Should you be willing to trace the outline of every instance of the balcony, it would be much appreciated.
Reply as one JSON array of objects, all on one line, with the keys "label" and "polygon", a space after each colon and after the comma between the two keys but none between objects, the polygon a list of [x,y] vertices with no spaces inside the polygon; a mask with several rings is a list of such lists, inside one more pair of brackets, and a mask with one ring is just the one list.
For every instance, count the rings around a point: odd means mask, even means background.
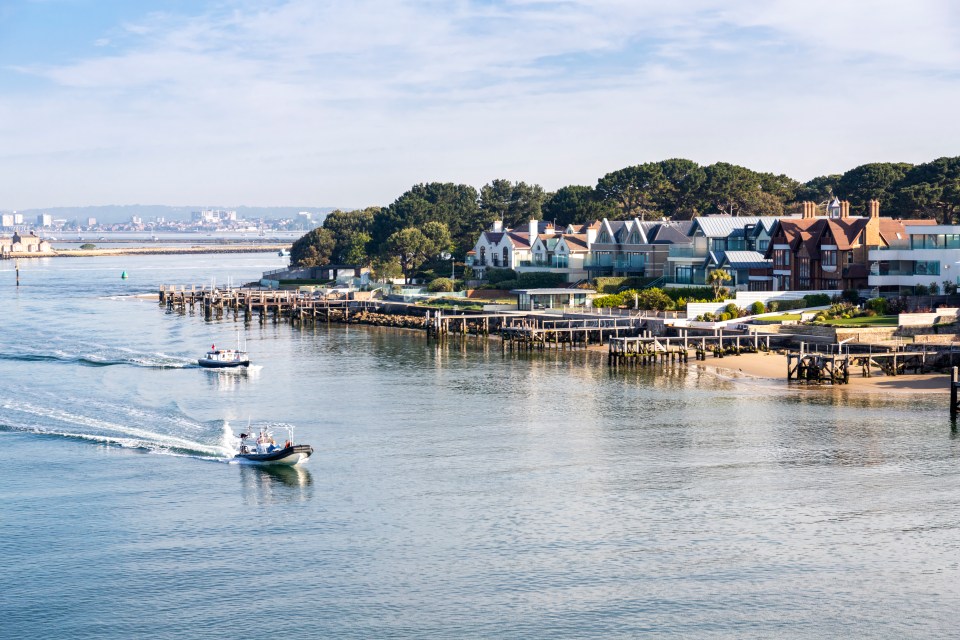
[{"label": "balcony", "polygon": [[677,258],[705,258],[708,253],[707,249],[703,248],[676,246],[678,247],[670,247],[668,255],[668,259]]},{"label": "balcony", "polygon": [[569,268],[569,260],[567,256],[555,256],[548,260],[520,260],[517,267],[539,268],[548,269],[565,269]]}]

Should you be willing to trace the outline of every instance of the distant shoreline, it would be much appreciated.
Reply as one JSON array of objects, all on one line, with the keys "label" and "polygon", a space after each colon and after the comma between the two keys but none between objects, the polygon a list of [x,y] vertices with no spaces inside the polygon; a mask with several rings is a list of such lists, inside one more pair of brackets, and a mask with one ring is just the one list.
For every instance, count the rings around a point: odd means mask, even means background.
[{"label": "distant shoreline", "polygon": [[36,252],[27,253],[23,252],[4,254],[8,259],[33,258],[68,257],[112,256],[127,255],[160,255],[193,254],[242,253],[259,253],[276,252],[289,249],[291,244],[271,244],[269,245],[200,245],[188,247],[128,247],[85,249],[63,249],[40,253]]}]

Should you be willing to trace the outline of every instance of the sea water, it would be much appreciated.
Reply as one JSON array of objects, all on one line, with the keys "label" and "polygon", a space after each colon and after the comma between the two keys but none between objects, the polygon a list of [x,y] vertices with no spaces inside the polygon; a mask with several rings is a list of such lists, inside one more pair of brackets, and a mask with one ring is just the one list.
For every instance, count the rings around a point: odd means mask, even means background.
[{"label": "sea water", "polygon": [[[172,312],[146,297],[163,284],[241,284],[283,264],[278,255],[110,257],[21,261],[18,289],[12,260],[0,262],[0,637],[7,638],[314,638],[867,637],[956,637],[960,599],[960,448],[942,395],[879,395],[727,380],[690,365],[647,371],[610,371],[596,353],[503,354],[497,343],[475,340],[438,346],[416,332],[323,324],[305,328]],[[317,454],[304,467],[271,469],[232,463],[233,434],[262,426],[295,428],[295,440],[313,445]],[[234,346],[238,328],[257,367],[248,372],[204,370],[195,361],[212,344]]]}]

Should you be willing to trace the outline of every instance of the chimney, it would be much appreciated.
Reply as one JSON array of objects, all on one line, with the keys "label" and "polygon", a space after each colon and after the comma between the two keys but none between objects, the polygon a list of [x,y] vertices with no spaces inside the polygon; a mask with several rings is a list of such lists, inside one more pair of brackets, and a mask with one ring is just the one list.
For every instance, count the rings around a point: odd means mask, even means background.
[{"label": "chimney", "polygon": [[872,199],[868,201],[868,210],[870,218],[879,218],[880,214],[880,204],[879,200]]},{"label": "chimney", "polygon": [[503,221],[501,220],[495,220],[492,225],[492,229],[490,229],[494,232],[502,232],[503,230]]},{"label": "chimney", "polygon": [[538,222],[535,218],[528,221],[528,238],[531,248],[538,235]]},{"label": "chimney", "polygon": [[808,201],[804,201],[802,204],[802,218],[805,219],[814,218],[816,215],[816,207],[815,203]]},{"label": "chimney", "polygon": [[849,201],[844,200],[840,204],[840,218],[843,219],[849,218],[849,213],[850,205]]},{"label": "chimney", "polygon": [[587,225],[585,230],[587,237],[587,242],[588,246],[596,242],[597,236],[597,230],[594,225]]}]

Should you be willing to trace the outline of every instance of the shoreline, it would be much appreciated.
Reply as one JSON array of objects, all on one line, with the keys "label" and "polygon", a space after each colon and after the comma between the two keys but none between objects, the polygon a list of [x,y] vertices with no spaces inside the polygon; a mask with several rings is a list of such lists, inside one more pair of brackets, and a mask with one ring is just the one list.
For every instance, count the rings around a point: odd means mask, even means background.
[{"label": "shoreline", "polygon": [[848,384],[837,385],[825,384],[821,385],[811,384],[788,383],[786,379],[787,367],[786,355],[770,352],[726,356],[721,359],[712,359],[695,363],[696,367],[711,371],[721,377],[735,381],[739,378],[777,384],[784,389],[795,389],[799,388],[814,389],[846,390],[864,393],[897,393],[946,394],[950,392],[950,376],[944,373],[934,374],[912,374],[897,376],[889,376],[878,373],[868,379],[852,372]]},{"label": "shoreline", "polygon": [[57,257],[86,257],[132,255],[166,255],[189,254],[244,253],[261,253],[276,252],[290,249],[290,244],[272,244],[268,245],[200,245],[188,247],[128,247],[85,249],[70,249],[56,250],[40,253],[36,252],[28,253],[22,252],[5,254],[4,259],[50,258]]}]

